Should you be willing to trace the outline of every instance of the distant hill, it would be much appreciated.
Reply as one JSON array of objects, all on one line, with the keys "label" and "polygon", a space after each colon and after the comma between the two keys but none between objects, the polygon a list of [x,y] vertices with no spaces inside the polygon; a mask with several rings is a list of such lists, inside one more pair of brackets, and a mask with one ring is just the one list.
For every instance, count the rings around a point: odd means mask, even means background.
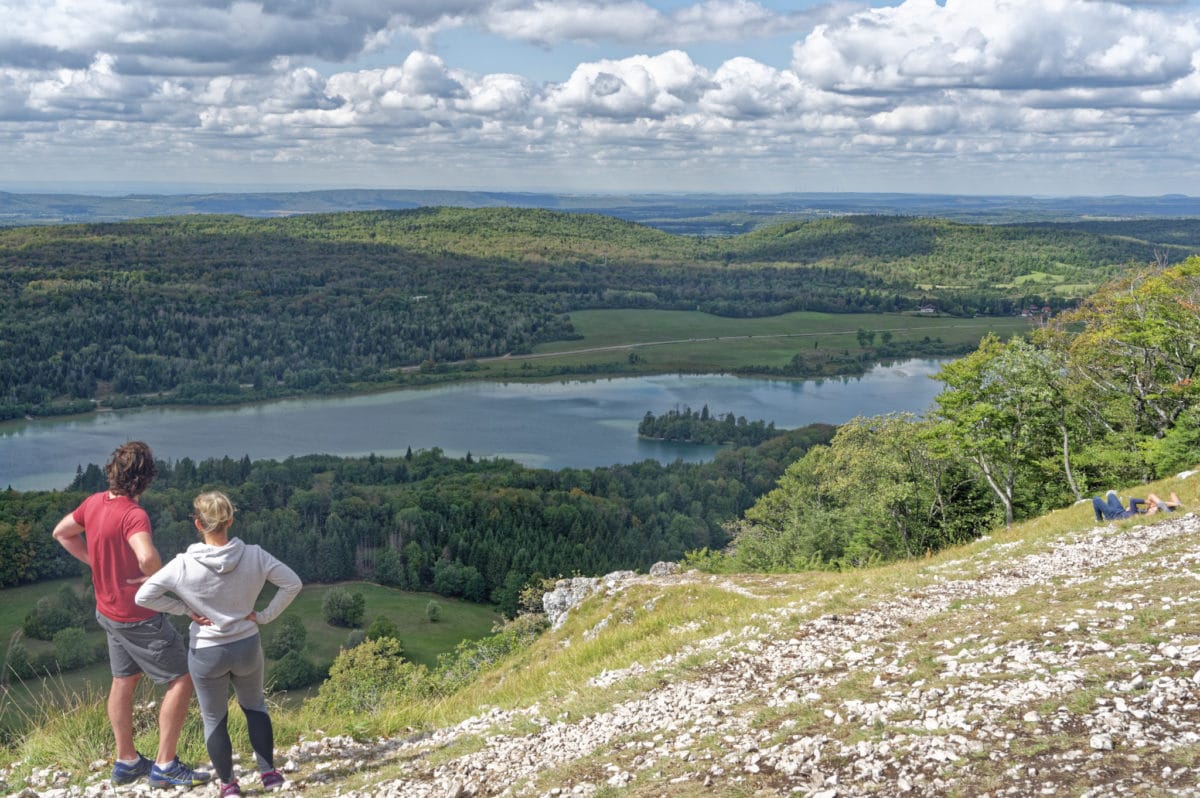
[{"label": "distant hill", "polygon": [[450,206],[466,208],[517,207],[603,214],[652,226],[674,233],[698,235],[731,235],[787,220],[805,220],[850,214],[884,214],[935,217],[978,223],[998,223],[1200,217],[1200,198],[1178,195],[1154,197],[1050,197],[853,193],[716,194],[570,194],[469,191],[348,189],[299,192],[229,192],[198,194],[131,194],[122,196],[16,193],[0,192],[0,226],[116,221],[150,217],[195,214],[231,214],[260,217],[361,210],[394,210],[433,206]]},{"label": "distant hill", "polygon": [[540,343],[573,339],[572,311],[603,309],[687,310],[738,318],[775,316],[796,311],[844,313],[914,312],[926,307],[954,316],[997,316],[1068,307],[1131,264],[1153,262],[1159,255],[1175,263],[1200,251],[1200,218],[1028,225],[982,225],[918,217],[864,214],[775,224],[735,237],[684,236],[604,215],[509,207],[445,208],[295,214],[278,219],[200,213],[113,223],[29,226],[1,228],[0,232],[0,419],[91,410],[93,401],[174,401],[208,404],[328,391],[396,380],[396,369],[528,353]]}]

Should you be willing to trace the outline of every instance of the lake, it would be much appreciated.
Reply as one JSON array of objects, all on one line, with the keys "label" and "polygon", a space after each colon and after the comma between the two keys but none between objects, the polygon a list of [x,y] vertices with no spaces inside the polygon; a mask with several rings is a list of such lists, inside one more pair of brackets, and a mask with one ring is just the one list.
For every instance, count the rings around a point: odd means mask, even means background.
[{"label": "lake", "polygon": [[901,411],[926,412],[942,385],[929,377],[939,371],[941,360],[911,360],[875,368],[862,377],[801,381],[750,379],[721,375],[666,375],[552,383],[471,383],[338,398],[308,398],[225,408],[153,408],[99,413],[83,417],[0,423],[0,487],[28,490],[64,489],[72,480],[78,466],[104,462],[115,447],[132,438],[147,441],[160,459],[221,457],[271,459],[315,453],[344,456],[391,455],[439,446],[450,456],[507,457],[536,468],[594,467],[645,460],[701,462],[712,458],[718,448],[639,440],[636,429],[644,414],[707,405],[713,414],[733,413],[749,420],[774,421],[778,428],[792,428],[816,422],[842,423],[856,416]]}]

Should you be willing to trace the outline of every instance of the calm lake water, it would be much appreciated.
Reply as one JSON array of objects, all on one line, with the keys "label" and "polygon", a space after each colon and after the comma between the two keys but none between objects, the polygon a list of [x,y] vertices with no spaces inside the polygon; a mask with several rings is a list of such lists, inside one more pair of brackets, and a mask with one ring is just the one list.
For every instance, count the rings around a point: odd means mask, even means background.
[{"label": "calm lake water", "polygon": [[556,383],[474,383],[342,398],[309,398],[233,408],[157,408],[101,413],[78,419],[0,423],[0,486],[23,490],[64,489],[80,465],[103,464],[115,446],[133,438],[147,441],[160,459],[221,457],[271,459],[314,453],[345,456],[392,455],[440,446],[450,456],[507,457],[536,468],[593,467],[646,460],[699,462],[712,458],[717,448],[669,444],[639,439],[635,429],[647,410],[659,415],[674,408],[709,406],[711,412],[774,422],[778,428],[792,428],[815,422],[841,423],[854,417],[898,411],[925,412],[942,385],[929,377],[940,369],[940,360],[914,360],[874,369],[863,377],[800,382],[741,378],[721,375],[670,375]]}]

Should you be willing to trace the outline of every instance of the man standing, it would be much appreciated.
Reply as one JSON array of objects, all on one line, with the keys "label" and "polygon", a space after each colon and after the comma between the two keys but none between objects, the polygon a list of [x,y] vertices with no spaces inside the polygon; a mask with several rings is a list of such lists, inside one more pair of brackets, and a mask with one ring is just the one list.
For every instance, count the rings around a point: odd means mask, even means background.
[{"label": "man standing", "polygon": [[[128,784],[148,774],[151,786],[191,786],[208,782],[211,774],[192,770],[178,761],[177,746],[193,689],[187,666],[187,651],[181,635],[170,625],[164,615],[138,606],[133,599],[143,579],[161,569],[161,558],[152,541],[149,517],[137,502],[157,474],[151,450],[145,443],[133,441],[118,447],[105,467],[109,489],[92,495],[57,524],[52,535],[73,556],[91,568],[99,623],[106,633],[113,680],[106,707],[116,741],[116,761],[111,778],[115,784]],[[158,754],[154,763],[135,749],[132,718],[135,689],[144,673],[157,684],[167,684],[160,709]]]}]

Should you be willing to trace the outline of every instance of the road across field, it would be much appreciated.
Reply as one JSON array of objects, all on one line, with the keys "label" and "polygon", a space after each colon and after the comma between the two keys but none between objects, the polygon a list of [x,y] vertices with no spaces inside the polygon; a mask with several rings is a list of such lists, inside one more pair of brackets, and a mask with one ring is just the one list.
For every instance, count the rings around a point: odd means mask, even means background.
[{"label": "road across field", "polygon": [[[660,346],[699,343],[730,342],[757,339],[779,339],[842,336],[849,334],[849,330],[815,331],[791,333],[777,333],[683,338],[632,342],[540,353],[511,354],[457,361],[446,361],[445,365],[459,365],[469,362],[480,364],[551,358],[609,351],[619,351]],[[875,329],[870,331],[877,334],[883,332],[904,333],[926,330],[941,331],[949,328],[986,330],[994,327],[994,319],[983,323],[944,324],[913,327],[902,327]],[[405,366],[398,370],[402,372],[413,372],[419,370],[420,366]]]}]

